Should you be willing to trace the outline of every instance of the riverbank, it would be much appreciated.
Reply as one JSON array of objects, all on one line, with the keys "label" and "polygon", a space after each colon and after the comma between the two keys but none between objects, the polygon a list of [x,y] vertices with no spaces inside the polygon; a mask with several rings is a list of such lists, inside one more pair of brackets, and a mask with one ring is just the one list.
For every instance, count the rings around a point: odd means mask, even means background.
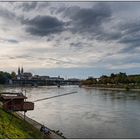
[{"label": "riverbank", "polygon": [[0,138],[3,139],[18,139],[16,138],[21,139],[28,139],[26,138],[35,139],[40,139],[44,138],[44,137],[40,131],[27,122],[20,119],[19,118],[18,116],[12,113],[5,112],[1,107],[0,109]]},{"label": "riverbank", "polygon": [[0,109],[0,138],[3,139],[7,138],[12,139],[44,139],[62,139],[66,137],[62,136],[61,136],[55,132],[55,131],[48,128],[51,133],[50,135],[45,135],[44,133],[40,132],[41,124],[30,118],[26,116],[24,121],[24,115],[18,112],[19,113],[11,113],[5,112],[1,107]]},{"label": "riverbank", "polygon": [[87,86],[83,85],[80,87],[84,88],[88,88],[92,89],[90,88],[102,90],[106,90],[119,91],[135,91],[140,92],[140,89],[133,89],[129,88],[129,89],[124,88],[120,88],[116,87],[118,88],[112,87],[114,88],[106,87],[99,87],[95,86],[97,87],[93,86]]},{"label": "riverbank", "polygon": [[[64,139],[65,137],[64,136],[60,136],[60,135],[56,133],[58,132],[54,132],[56,131],[49,129],[51,128],[48,128],[51,133],[48,135],[44,135],[44,138],[51,139]],[[38,122],[26,116],[25,119],[25,121],[32,125],[33,126],[40,131],[40,129],[42,125],[43,124],[41,124]],[[24,121],[24,115],[18,112],[19,113],[16,113],[17,116]],[[42,134],[43,136],[43,133]]]}]

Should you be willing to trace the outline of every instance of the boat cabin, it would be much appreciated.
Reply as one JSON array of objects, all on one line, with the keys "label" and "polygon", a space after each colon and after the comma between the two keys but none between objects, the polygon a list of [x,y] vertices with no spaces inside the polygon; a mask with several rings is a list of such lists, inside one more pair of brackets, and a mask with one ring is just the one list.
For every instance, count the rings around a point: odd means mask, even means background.
[{"label": "boat cabin", "polygon": [[24,100],[28,98],[21,93],[16,93],[6,92],[2,92],[4,93],[0,93],[0,100],[2,103],[3,110],[4,109],[7,111],[23,111],[34,110],[34,103],[32,102],[27,102]]}]

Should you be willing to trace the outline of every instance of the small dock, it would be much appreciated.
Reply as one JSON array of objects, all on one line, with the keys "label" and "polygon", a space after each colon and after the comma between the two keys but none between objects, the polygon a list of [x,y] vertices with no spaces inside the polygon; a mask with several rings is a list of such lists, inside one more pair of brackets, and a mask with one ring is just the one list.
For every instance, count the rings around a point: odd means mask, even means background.
[{"label": "small dock", "polygon": [[[57,133],[52,130],[48,128],[51,133],[52,134],[46,135],[44,133],[44,138],[49,139],[65,139],[65,137],[63,136],[58,135]],[[41,125],[43,125],[38,122],[26,116],[25,119],[25,121],[32,125],[40,131]],[[19,116],[18,117],[24,120],[24,115],[18,112],[19,113],[15,113]]]}]

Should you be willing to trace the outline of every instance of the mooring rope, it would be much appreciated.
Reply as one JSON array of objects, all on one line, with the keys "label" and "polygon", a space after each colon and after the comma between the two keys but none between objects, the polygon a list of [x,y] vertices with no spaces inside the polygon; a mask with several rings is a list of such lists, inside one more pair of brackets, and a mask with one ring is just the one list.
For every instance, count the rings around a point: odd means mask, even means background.
[{"label": "mooring rope", "polygon": [[77,93],[77,91],[75,91],[73,92],[67,93],[59,95],[49,97],[40,99],[33,101],[31,102],[36,102],[49,99],[62,96],[73,94]]}]

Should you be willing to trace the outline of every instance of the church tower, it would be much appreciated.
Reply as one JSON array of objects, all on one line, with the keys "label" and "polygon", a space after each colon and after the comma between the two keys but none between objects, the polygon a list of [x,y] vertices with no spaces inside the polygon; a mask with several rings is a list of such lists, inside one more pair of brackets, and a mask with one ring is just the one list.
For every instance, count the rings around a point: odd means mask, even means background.
[{"label": "church tower", "polygon": [[21,73],[22,75],[24,71],[23,70],[23,66],[21,69]]},{"label": "church tower", "polygon": [[18,75],[20,75],[20,67],[18,67]]}]

